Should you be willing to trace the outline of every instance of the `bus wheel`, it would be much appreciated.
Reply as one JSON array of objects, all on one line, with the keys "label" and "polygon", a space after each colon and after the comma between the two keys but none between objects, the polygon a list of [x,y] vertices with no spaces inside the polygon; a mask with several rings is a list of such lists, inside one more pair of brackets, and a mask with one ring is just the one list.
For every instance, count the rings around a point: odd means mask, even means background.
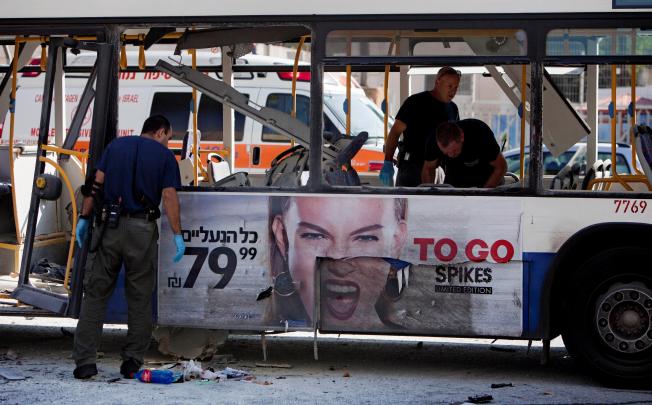
[{"label": "bus wheel", "polygon": [[606,251],[591,258],[583,264],[572,280],[568,290],[565,326],[562,334],[564,342],[570,354],[591,372],[603,384],[613,386],[648,387],[652,386],[652,269],[650,265],[652,258],[648,250],[637,248],[619,248]]}]

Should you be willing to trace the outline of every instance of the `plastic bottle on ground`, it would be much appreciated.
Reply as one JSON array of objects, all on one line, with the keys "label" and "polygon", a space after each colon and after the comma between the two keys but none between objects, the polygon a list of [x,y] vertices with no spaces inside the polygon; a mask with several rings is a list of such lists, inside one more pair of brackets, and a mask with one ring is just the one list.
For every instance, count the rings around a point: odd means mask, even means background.
[{"label": "plastic bottle on ground", "polygon": [[170,370],[160,370],[142,369],[136,373],[135,378],[142,382],[149,383],[168,384],[172,383],[177,380],[179,376]]}]

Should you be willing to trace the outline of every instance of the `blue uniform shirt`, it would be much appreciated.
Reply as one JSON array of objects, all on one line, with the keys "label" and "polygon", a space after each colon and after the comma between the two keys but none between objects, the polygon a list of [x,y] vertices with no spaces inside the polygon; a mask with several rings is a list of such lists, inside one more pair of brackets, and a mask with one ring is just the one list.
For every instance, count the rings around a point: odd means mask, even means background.
[{"label": "blue uniform shirt", "polygon": [[[115,139],[108,146],[104,152],[96,168],[105,173],[104,190],[104,203],[108,204],[120,202],[123,212],[132,213],[141,212],[146,209],[136,199],[134,195],[134,189],[148,197],[155,206],[160,206],[162,190],[169,187],[179,188],[181,184],[178,164],[172,152],[163,145],[152,139],[139,136],[128,136]],[[133,162],[137,155],[138,161]],[[136,174],[134,180],[134,170]]]}]

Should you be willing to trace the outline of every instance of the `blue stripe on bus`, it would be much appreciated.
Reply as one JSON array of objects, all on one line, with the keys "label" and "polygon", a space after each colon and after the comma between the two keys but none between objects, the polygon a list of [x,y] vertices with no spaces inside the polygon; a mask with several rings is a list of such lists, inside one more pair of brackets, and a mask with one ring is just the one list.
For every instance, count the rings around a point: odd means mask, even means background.
[{"label": "blue stripe on bus", "polygon": [[523,270],[523,335],[530,336],[541,333],[540,327],[542,298],[545,279],[551,263],[554,258],[554,253],[523,252],[523,261],[524,265]]}]

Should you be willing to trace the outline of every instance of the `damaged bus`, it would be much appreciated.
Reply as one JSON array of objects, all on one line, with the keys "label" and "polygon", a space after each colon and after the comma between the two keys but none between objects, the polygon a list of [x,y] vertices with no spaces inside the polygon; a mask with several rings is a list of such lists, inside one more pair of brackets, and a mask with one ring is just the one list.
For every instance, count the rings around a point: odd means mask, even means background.
[{"label": "damaged bus", "polygon": [[[510,1],[498,8],[476,1],[444,6],[413,1],[381,5],[365,1],[347,5],[346,15],[336,3],[320,4],[248,2],[227,7],[200,0],[186,5],[163,0],[153,8],[142,2],[122,8],[102,3],[82,8],[43,4],[29,16],[10,9],[0,20],[0,40],[8,51],[0,89],[0,112],[4,121],[0,161],[1,255],[10,266],[2,268],[3,314],[78,316],[87,249],[75,249],[75,230],[79,207],[76,190],[120,128],[119,104],[134,101],[119,97],[122,74],[164,75],[193,100],[183,118],[170,117],[187,134],[179,164],[187,185],[180,191],[182,235],[188,249],[180,263],[172,263],[173,243],[165,213],[160,220],[156,316],[158,326],[258,333],[304,331],[318,332],[469,337],[542,340],[546,357],[551,339],[561,335],[570,354],[603,384],[645,386],[652,380],[652,233],[651,194],[652,132],[648,122],[652,83],[652,41],[648,27],[652,14],[622,0],[575,1],[528,5]],[[444,180],[412,187],[384,187],[353,164],[380,128],[385,138],[394,113],[406,96],[431,87],[435,73],[444,65],[460,69],[461,83],[456,100],[462,117],[485,120],[505,147],[521,149],[520,165],[497,188],[453,188]],[[236,160],[239,115],[286,145],[257,182]],[[43,80],[38,136],[33,146],[14,142],[20,113],[20,75],[40,72]],[[202,155],[197,119],[201,117],[199,96],[216,104],[224,150]],[[288,78],[280,95],[265,99],[237,89],[238,75],[278,75]],[[544,182],[543,145],[554,160],[580,141],[586,142],[586,161],[566,161],[551,181]],[[284,50],[284,64],[244,64],[251,53],[269,51],[274,44]],[[66,111],[67,80],[86,80],[69,123]],[[126,322],[123,293],[118,285],[106,321]],[[615,156],[618,143],[630,144],[632,172],[620,174]],[[380,104],[366,110],[354,102],[357,82]],[[74,150],[86,119],[91,124],[87,151]],[[219,50],[219,63],[197,63],[198,50]],[[61,264],[59,283],[42,276],[47,263]],[[342,79],[337,98],[327,89],[331,71]],[[309,99],[300,102],[298,87],[302,77],[309,83]],[[611,159],[598,154],[598,142],[610,139]],[[70,63],[76,54],[91,56],[92,63],[78,67]],[[608,104],[607,124],[597,113]],[[125,55],[138,52],[138,65]],[[40,53],[40,65],[28,65]],[[148,58],[155,50],[165,57]],[[335,114],[341,125],[331,128]],[[300,64],[302,52],[310,64]],[[182,98],[169,98],[166,107]]]}]

